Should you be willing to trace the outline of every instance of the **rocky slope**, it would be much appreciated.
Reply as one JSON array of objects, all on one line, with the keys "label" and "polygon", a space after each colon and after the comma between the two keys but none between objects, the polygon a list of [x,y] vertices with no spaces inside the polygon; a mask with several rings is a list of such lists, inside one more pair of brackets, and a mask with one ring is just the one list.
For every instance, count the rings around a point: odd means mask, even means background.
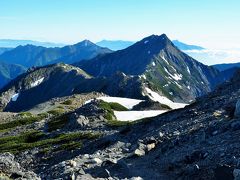
[{"label": "rocky slope", "polygon": [[[102,101],[96,100],[65,113],[61,111],[58,115],[52,113],[32,115],[28,113],[17,114],[6,123],[1,124],[1,135],[0,160],[5,158],[4,162],[12,162],[13,172],[6,171],[8,165],[1,163],[0,169],[5,177],[33,177],[45,179],[148,179],[226,179],[240,178],[239,155],[240,111],[239,107],[240,87],[240,72],[237,72],[232,80],[221,85],[214,91],[198,99],[192,104],[183,109],[171,111],[154,118],[144,119],[133,123],[127,122],[119,122],[113,118],[112,109],[118,108]],[[10,154],[3,153],[6,152],[15,153],[14,157]]]},{"label": "rocky slope", "polygon": [[111,96],[125,97],[138,98],[144,98],[142,93],[143,85],[140,80],[138,76],[127,76],[122,73],[117,73],[110,77],[102,77],[96,78],[92,77],[79,68],[70,65],[62,64],[56,64],[37,68],[30,69],[29,71],[13,80],[0,91],[0,95],[1,109],[5,111],[10,111],[17,112],[29,109],[38,104],[42,103],[51,99],[50,98],[67,96],[75,94],[97,92],[102,92]]},{"label": "rocky slope", "polygon": [[212,90],[218,82],[223,80],[218,77],[219,71],[211,67],[201,64],[178,49],[168,38],[165,34],[159,36],[153,35],[144,39],[125,49],[108,54],[102,55],[88,61],[82,61],[76,64],[79,67],[94,76],[110,76],[118,71],[122,72],[128,75],[137,75],[141,76],[143,81],[147,83],[160,94],[161,94],[175,101],[184,102],[188,102]]}]

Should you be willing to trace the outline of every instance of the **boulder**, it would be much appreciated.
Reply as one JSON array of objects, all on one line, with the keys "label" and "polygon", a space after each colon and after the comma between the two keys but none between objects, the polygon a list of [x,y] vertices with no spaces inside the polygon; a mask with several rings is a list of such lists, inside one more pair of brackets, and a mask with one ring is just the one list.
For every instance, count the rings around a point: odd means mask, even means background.
[{"label": "boulder", "polygon": [[142,149],[136,149],[134,152],[135,155],[140,156],[144,156],[145,155],[145,151]]}]

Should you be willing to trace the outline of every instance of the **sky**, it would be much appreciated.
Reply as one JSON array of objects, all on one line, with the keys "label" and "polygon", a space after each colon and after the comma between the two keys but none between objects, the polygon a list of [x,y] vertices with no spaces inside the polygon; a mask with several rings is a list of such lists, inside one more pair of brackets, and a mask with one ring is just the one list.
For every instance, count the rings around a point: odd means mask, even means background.
[{"label": "sky", "polygon": [[190,44],[194,44],[213,49],[233,49],[240,48],[240,13],[239,9],[240,5],[240,0],[0,0],[0,39],[27,39],[71,44],[86,39],[96,42],[103,39],[120,40],[129,40],[136,41],[152,34],[160,34],[164,33],[168,35],[170,39],[177,39]]}]

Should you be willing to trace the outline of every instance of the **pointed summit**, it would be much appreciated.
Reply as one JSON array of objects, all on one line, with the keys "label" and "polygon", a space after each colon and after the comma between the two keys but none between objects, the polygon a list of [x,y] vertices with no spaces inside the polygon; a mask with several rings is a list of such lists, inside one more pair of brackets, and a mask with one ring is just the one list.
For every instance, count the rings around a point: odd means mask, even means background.
[{"label": "pointed summit", "polygon": [[95,46],[98,46],[89,40],[86,39],[82,41],[72,46],[84,47]]},{"label": "pointed summit", "polygon": [[215,69],[200,63],[179,50],[171,41],[165,33],[161,35],[151,35],[137,42],[126,49],[103,55],[87,61],[83,61],[77,64],[75,64],[93,76],[111,76],[118,71],[125,73],[127,75],[136,75],[143,77],[143,81],[147,81],[150,86],[159,90],[158,94],[164,94],[165,96],[181,102],[188,102],[196,97],[204,94],[212,90],[216,86],[215,78],[218,73]]},{"label": "pointed summit", "polygon": [[159,35],[161,36],[156,35],[152,35],[145,38],[137,42],[131,46],[127,48],[110,54],[106,54],[100,57],[97,57],[87,62],[76,64],[80,67],[85,68],[91,74],[95,76],[110,76],[114,74],[118,71],[124,72],[129,75],[140,75],[146,70],[147,66],[151,64],[154,57],[159,55],[163,50],[172,49],[176,48],[170,40],[165,34]]}]

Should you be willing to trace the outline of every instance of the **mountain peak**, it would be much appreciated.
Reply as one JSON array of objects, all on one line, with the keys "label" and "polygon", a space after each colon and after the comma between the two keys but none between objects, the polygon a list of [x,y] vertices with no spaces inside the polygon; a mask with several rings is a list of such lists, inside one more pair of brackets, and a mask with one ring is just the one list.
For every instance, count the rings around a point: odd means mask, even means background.
[{"label": "mountain peak", "polygon": [[96,44],[95,44],[89,40],[86,39],[76,44],[78,46],[86,46],[84,47],[91,46],[96,46]]},{"label": "mountain peak", "polygon": [[142,42],[147,45],[147,44],[151,44],[151,46],[163,48],[170,44],[171,45],[173,45],[171,41],[167,36],[166,34],[158,35],[154,35],[154,34],[145,38],[140,41],[142,44]]}]

